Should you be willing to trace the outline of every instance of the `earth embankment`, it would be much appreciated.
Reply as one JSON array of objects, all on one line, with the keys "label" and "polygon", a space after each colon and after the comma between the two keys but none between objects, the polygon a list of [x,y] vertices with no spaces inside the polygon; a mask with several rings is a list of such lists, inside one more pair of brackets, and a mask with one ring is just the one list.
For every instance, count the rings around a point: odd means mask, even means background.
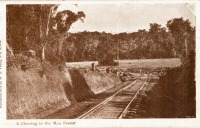
[{"label": "earth embankment", "polygon": [[52,66],[46,62],[42,62],[34,59],[23,56],[13,56],[8,59],[7,66],[7,119],[16,119],[41,118],[51,114],[59,110],[76,103],[93,97],[97,94],[101,93],[113,87],[121,81],[113,74],[108,74],[99,72],[85,71],[74,68],[68,69],[64,68],[61,70],[54,66]]}]

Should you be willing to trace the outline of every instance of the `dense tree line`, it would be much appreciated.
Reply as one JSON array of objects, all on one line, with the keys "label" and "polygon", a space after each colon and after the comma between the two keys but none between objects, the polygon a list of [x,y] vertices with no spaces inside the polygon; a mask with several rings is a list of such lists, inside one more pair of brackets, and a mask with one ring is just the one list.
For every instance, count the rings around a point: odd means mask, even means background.
[{"label": "dense tree line", "polygon": [[[65,40],[64,45],[62,56],[64,60],[69,61],[83,61],[105,59],[106,57],[110,57],[114,59],[129,59],[166,58],[178,57],[182,58],[186,58],[186,54],[189,55],[189,52],[194,51],[195,47],[195,28],[191,27],[190,22],[181,18],[176,18],[168,21],[167,25],[168,27],[166,28],[156,23],[150,24],[150,30],[138,30],[137,32],[127,33],[122,33],[116,34],[101,32],[81,32],[72,34],[69,38]],[[181,25],[175,25],[179,23]]]},{"label": "dense tree line", "polygon": [[[190,52],[195,50],[195,27],[192,27],[190,21],[182,18],[176,18],[169,20],[166,24],[167,27],[163,27],[159,24],[155,23],[150,23],[150,27],[149,30],[138,30],[137,32],[127,33],[125,32],[116,34],[101,32],[87,32],[87,31],[75,33],[69,33],[68,31],[71,25],[79,19],[82,21],[85,16],[84,12],[75,13],[69,10],[65,10],[61,12],[55,13],[57,9],[58,5],[7,5],[7,43],[13,50],[15,54],[22,53],[30,49],[35,50],[38,58],[41,58],[41,53],[45,48],[46,59],[51,62],[68,61],[79,61],[102,60],[106,58],[119,59],[132,59],[155,58],[162,58],[181,57],[182,59],[187,58]],[[65,15],[69,16],[63,21]]]}]

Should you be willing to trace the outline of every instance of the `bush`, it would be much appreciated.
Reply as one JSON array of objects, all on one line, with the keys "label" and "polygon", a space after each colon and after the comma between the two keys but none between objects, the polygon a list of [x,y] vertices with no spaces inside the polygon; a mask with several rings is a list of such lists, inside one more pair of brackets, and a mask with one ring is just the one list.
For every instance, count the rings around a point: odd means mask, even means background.
[{"label": "bush", "polygon": [[106,58],[98,61],[98,64],[101,66],[115,66],[119,65],[119,62],[113,61],[115,60],[111,57],[107,56]]}]

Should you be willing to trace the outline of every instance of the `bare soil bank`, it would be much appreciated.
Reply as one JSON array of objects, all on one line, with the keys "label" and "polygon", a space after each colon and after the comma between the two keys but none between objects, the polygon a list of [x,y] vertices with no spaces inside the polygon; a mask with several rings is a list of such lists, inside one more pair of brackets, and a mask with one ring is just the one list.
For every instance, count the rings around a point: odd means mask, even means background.
[{"label": "bare soil bank", "polygon": [[[101,102],[106,98],[110,96],[121,89],[122,88],[126,86],[132,82],[132,80],[138,79],[137,78],[141,75],[139,74],[135,74],[131,77],[133,78],[129,81],[128,81],[121,83],[115,84],[114,86],[110,86],[111,88],[108,89],[109,86],[106,86],[104,84],[100,85],[100,82],[99,85],[102,86],[104,85],[104,88],[108,87],[107,88],[107,90],[105,91],[102,90],[102,92],[97,94],[97,93],[92,97],[86,100],[81,102],[77,102],[77,103],[62,109],[52,114],[45,117],[43,118],[46,119],[71,119],[78,118],[78,117],[86,112]],[[113,75],[109,74],[107,74],[108,76],[113,77]],[[87,75],[89,74],[84,74]],[[115,76],[114,78],[116,79]],[[96,74],[95,72],[94,74]],[[98,89],[97,87],[96,89]]]},{"label": "bare soil bank", "polygon": [[92,108],[97,105],[108,97],[113,94],[120,89],[124,87],[130,83],[132,82],[130,81],[126,81],[126,82],[118,84],[118,85],[113,87],[109,89],[104,92],[97,94],[93,97],[84,101],[80,102],[78,102],[75,104],[71,105],[56,112],[43,118],[44,119],[73,119],[78,118],[78,117],[86,112]]},{"label": "bare soil bank", "polygon": [[7,115],[7,119],[17,119],[38,118],[54,112],[71,104],[67,96],[66,95],[62,86],[64,82],[66,82],[61,72],[50,65],[46,63],[40,63],[39,61],[19,55],[20,56],[13,56],[7,59]]},{"label": "bare soil bank", "polygon": [[64,69],[60,70],[49,64],[45,62],[41,62],[34,59],[20,55],[18,56],[12,56],[7,59],[7,119],[21,119],[38,118],[42,118],[68,106],[72,105],[85,100],[90,99],[96,95],[105,91],[111,88],[120,83],[120,79],[113,74],[108,74],[104,73],[87,71],[87,72],[75,68],[69,69]]}]

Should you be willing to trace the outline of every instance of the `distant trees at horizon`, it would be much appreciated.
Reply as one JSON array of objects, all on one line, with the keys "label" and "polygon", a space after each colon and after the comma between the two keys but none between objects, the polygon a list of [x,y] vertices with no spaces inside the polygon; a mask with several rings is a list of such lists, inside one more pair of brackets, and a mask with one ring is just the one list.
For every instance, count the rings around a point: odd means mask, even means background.
[{"label": "distant trees at horizon", "polygon": [[[150,27],[149,30],[138,30],[137,32],[127,33],[125,32],[116,34],[101,32],[87,32],[87,31],[75,33],[69,33],[68,30],[71,24],[75,22],[79,19],[82,21],[85,16],[84,12],[78,12],[77,14],[67,10],[63,12],[57,13],[57,15],[53,20],[50,16],[49,30],[47,31],[48,15],[51,8],[55,6],[55,11],[57,6],[53,5],[8,5],[7,8],[7,41],[8,45],[12,48],[14,54],[23,52],[32,49],[36,52],[37,59],[41,57],[42,48],[45,44],[45,54],[47,60],[53,63],[56,62],[65,61],[69,62],[76,61],[88,61],[103,60],[107,58],[114,59],[134,59],[163,58],[167,58],[178,57],[182,59],[187,58],[191,51],[195,51],[195,27],[192,27],[190,21],[182,18],[176,18],[169,20],[166,24],[167,27],[163,27],[159,24],[155,23],[150,23]],[[62,16],[71,14],[71,18],[61,22]],[[57,30],[53,29],[57,25]],[[48,36],[44,36],[48,32]]]},{"label": "distant trees at horizon", "polygon": [[72,61],[84,61],[104,59],[107,57],[115,59],[134,59],[163,58],[167,58],[178,57],[182,59],[187,57],[190,51],[195,51],[195,27],[191,27],[189,20],[185,20],[182,18],[175,18],[168,21],[167,24],[167,28],[160,25],[156,23],[150,23],[150,29],[148,30],[143,29],[136,32],[128,33],[124,32],[124,33],[115,34],[102,32],[87,32],[87,31],[75,33],[71,33],[71,35],[64,43],[62,57],[65,60],[69,62]]}]

